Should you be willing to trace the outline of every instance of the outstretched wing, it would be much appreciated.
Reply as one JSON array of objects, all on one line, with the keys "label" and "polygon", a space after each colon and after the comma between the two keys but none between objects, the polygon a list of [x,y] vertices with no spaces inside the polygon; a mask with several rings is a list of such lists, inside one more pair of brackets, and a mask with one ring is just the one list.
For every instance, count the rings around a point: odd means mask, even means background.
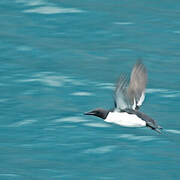
[{"label": "outstretched wing", "polygon": [[127,76],[121,75],[120,76],[116,85],[115,92],[115,96],[114,100],[115,104],[115,110],[119,111],[123,111],[122,110],[131,108],[131,104],[130,100],[128,96],[127,89],[128,91],[128,80]]},{"label": "outstretched wing", "polygon": [[145,96],[145,91],[147,80],[147,72],[145,66],[139,61],[137,61],[132,70],[130,80],[130,84],[127,77],[122,75],[120,76],[118,81],[116,85],[115,94],[115,109],[118,111],[122,111],[126,109],[138,109],[142,104],[144,100]]},{"label": "outstretched wing", "polygon": [[142,61],[137,61],[137,63],[135,64],[131,73],[130,82],[127,93],[129,98],[131,102],[131,104],[134,104],[135,109],[138,109],[142,104],[145,98],[145,91],[147,80],[147,71],[145,67],[141,62]]}]

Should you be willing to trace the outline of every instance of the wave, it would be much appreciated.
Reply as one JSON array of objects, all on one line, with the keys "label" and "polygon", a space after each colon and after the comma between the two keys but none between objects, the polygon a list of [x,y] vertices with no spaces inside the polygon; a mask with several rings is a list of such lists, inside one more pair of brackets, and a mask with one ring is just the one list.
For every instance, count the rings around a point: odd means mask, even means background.
[{"label": "wave", "polygon": [[176,90],[166,89],[146,89],[146,93],[159,93],[161,97],[171,98],[180,96],[180,91]]},{"label": "wave", "polygon": [[180,134],[180,130],[166,129],[168,130],[164,130],[164,131],[175,134]]},{"label": "wave", "polygon": [[139,136],[132,134],[121,134],[123,135],[118,135],[117,138],[119,138],[131,140],[135,140],[143,142],[150,141],[157,139],[156,137],[152,136]]},{"label": "wave", "polygon": [[19,51],[31,51],[33,49],[31,47],[25,46],[18,46],[16,49]]},{"label": "wave", "polygon": [[180,34],[180,30],[175,30],[177,31],[171,31],[176,34]]},{"label": "wave", "polygon": [[91,127],[104,127],[102,128],[106,127],[110,127],[110,125],[103,123],[87,123],[83,124],[83,125]]},{"label": "wave", "polygon": [[74,8],[62,8],[54,6],[42,6],[44,7],[39,7],[31,9],[24,10],[25,13],[32,13],[47,14],[51,14],[66,13],[80,13],[84,12],[84,11]]},{"label": "wave", "polygon": [[131,22],[116,22],[113,24],[122,25],[131,25],[135,23]]},{"label": "wave", "polygon": [[0,176],[11,177],[18,177],[20,175],[9,173],[0,173]]},{"label": "wave", "polygon": [[[28,13],[32,13],[45,14],[51,14],[68,13],[80,13],[85,12],[85,11],[75,8],[65,8],[56,6],[55,3],[43,1],[44,0],[27,0],[29,1],[23,0],[16,0],[16,3],[21,3],[25,5],[26,6],[34,7],[31,9],[27,9],[22,12]],[[38,7],[35,7],[36,6]]]},{"label": "wave", "polygon": [[171,98],[180,96],[180,93],[172,93],[174,94],[169,94],[161,95],[161,97]]},{"label": "wave", "polygon": [[37,120],[33,120],[30,119],[26,120],[25,120],[14,123],[9,126],[12,127],[18,127],[27,125],[32,124],[36,122],[37,122]]},{"label": "wave", "polygon": [[76,96],[92,96],[93,94],[94,93],[84,92],[73,92],[75,93],[71,93],[71,95]]},{"label": "wave", "polygon": [[75,117],[71,116],[73,117],[69,117],[57,119],[52,122],[57,123],[61,122],[59,123],[64,122],[72,122],[75,123],[88,121],[80,117]]},{"label": "wave", "polygon": [[146,93],[158,93],[167,92],[169,90],[165,89],[161,89],[151,88],[147,88],[146,91]]},{"label": "wave", "polygon": [[104,89],[110,89],[114,90],[115,88],[114,84],[112,83],[97,83],[96,86],[101,88]]},{"label": "wave", "polygon": [[83,152],[85,153],[89,153],[98,154],[102,154],[107,153],[112,151],[116,146],[110,145],[108,146],[103,146],[101,147],[88,149]]},{"label": "wave", "polygon": [[80,86],[81,85],[82,85],[84,84],[80,81],[72,78],[68,76],[60,75],[55,75],[51,72],[41,72],[43,73],[39,73],[34,75],[30,78],[29,79],[17,80],[20,82],[39,82],[45,85],[55,87],[60,87],[67,83]]},{"label": "wave", "polygon": [[27,6],[37,6],[41,5],[48,4],[48,3],[42,0],[27,0],[29,1],[25,0],[16,0],[16,3],[22,3]]}]

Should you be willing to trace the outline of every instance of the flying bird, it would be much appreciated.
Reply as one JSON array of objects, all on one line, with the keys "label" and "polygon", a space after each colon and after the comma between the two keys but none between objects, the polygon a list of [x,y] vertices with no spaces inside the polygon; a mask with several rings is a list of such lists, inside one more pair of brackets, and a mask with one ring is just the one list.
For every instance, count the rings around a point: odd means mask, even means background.
[{"label": "flying bird", "polygon": [[156,122],[156,121],[147,115],[139,111],[139,109],[143,102],[145,98],[145,90],[147,82],[147,72],[146,67],[142,63],[141,61],[137,61],[133,68],[130,77],[130,81],[127,76],[121,75],[120,76],[117,82],[114,94],[114,106],[115,106],[113,110],[107,110],[100,108],[95,109],[89,112],[83,113],[86,115],[92,115],[104,119],[104,121],[110,123],[114,123],[121,126],[128,127],[148,127],[160,133],[162,128]]}]

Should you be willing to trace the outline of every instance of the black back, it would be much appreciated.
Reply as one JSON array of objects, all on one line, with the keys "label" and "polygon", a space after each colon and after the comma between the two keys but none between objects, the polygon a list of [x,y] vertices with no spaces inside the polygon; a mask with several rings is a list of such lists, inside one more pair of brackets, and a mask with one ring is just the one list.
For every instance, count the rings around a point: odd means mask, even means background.
[{"label": "black back", "polygon": [[130,109],[128,109],[124,110],[124,111],[130,114],[135,114],[136,115],[147,123],[147,125],[154,129],[158,128],[159,127],[155,121],[155,120],[150,117],[147,115],[139,111]]}]

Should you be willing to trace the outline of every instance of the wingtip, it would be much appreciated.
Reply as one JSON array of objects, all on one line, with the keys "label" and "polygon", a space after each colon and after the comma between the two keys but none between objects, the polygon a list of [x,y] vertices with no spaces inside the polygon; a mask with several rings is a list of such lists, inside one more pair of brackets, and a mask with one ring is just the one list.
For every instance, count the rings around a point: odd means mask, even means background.
[{"label": "wingtip", "polygon": [[160,134],[162,134],[161,130],[156,128],[157,129],[153,129]]},{"label": "wingtip", "polygon": [[136,64],[143,64],[143,62],[142,58],[138,58],[136,61]]},{"label": "wingtip", "polygon": [[142,59],[140,57],[138,60],[137,58],[135,65],[133,66],[140,66],[144,68],[145,68],[145,66]]}]

